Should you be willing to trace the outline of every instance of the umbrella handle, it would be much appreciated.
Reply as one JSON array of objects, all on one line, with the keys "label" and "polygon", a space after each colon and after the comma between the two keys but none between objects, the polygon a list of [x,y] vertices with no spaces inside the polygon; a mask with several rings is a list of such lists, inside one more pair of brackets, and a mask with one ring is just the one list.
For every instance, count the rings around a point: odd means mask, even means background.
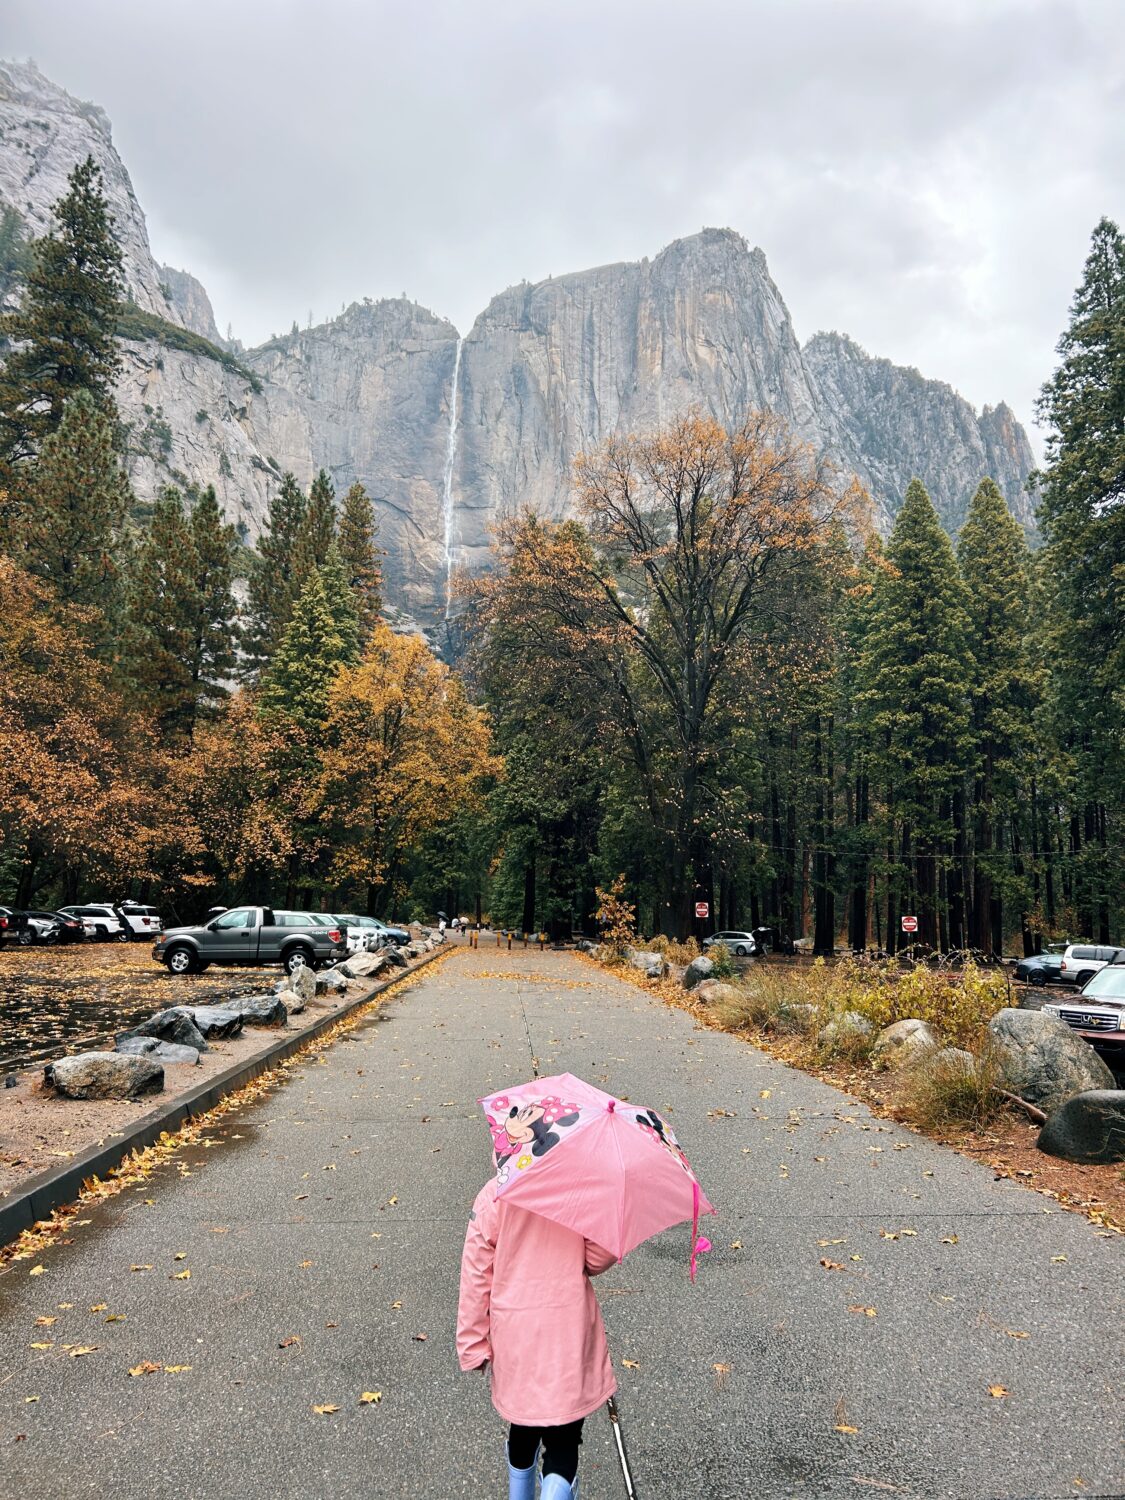
[{"label": "umbrella handle", "polygon": [[637,1493],[635,1489],[628,1460],[615,1397],[609,1396],[606,1405],[612,1428],[628,1500],[637,1500]]}]

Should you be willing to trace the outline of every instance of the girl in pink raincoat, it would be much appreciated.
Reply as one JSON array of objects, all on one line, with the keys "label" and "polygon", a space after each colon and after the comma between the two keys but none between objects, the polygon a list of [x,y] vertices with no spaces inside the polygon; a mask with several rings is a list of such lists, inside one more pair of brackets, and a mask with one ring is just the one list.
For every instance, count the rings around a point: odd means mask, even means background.
[{"label": "girl in pink raincoat", "polygon": [[589,1278],[608,1269],[616,1258],[572,1230],[497,1198],[494,1179],[480,1191],[472,1208],[462,1258],[457,1344],[460,1367],[466,1371],[491,1367],[491,1399],[500,1416],[511,1425],[508,1441],[509,1500],[534,1500],[538,1447],[543,1446],[542,1500],[578,1500],[578,1453],[584,1418],[608,1400],[616,1388],[599,1307]]}]

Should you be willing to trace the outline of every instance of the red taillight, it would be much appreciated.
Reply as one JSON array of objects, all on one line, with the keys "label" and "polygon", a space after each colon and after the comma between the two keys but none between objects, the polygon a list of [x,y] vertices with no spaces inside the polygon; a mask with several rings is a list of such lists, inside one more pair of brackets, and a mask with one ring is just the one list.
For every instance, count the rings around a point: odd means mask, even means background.
[{"label": "red taillight", "polygon": [[6,929],[8,925],[8,919],[5,917],[0,917],[0,929]]},{"label": "red taillight", "polygon": [[1060,971],[1066,971],[1067,966],[1065,960],[1063,960],[1060,965]]},{"label": "red taillight", "polygon": [[335,943],[339,943],[342,939],[342,935],[339,929],[333,929],[328,932],[329,940]]}]

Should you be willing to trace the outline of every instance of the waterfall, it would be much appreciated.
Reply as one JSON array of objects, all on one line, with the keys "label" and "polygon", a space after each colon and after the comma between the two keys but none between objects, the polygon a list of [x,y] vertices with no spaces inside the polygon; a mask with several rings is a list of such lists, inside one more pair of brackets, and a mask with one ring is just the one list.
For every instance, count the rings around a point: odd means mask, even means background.
[{"label": "waterfall", "polygon": [[454,514],[453,483],[457,438],[458,391],[463,339],[458,337],[456,348],[449,407],[450,417],[443,481],[442,511],[443,515],[445,578],[445,620],[449,621],[451,614],[452,573],[454,557]]}]

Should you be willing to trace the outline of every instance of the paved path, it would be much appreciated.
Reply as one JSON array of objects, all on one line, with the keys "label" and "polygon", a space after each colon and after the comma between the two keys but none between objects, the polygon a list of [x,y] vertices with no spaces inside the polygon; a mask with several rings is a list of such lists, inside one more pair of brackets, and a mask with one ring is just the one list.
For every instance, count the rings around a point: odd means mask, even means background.
[{"label": "paved path", "polygon": [[[215,1131],[216,1146],[191,1148],[147,1185],[102,1205],[32,1280],[24,1263],[0,1281],[0,1491],[5,1497],[109,1495],[125,1500],[276,1500],[280,1497],[502,1497],[502,1440],[481,1379],[458,1374],[452,1352],[459,1251],[468,1204],[488,1170],[487,1140],[473,1101],[483,1092],[528,1077],[534,1052],[544,1073],[565,1069],[668,1112],[722,1214],[694,1290],[686,1278],[687,1230],[671,1231],[598,1282],[621,1383],[620,1400],[642,1500],[863,1496],[1039,1497],[1125,1493],[1122,1243],[985,1169],[869,1115],[863,1107],[572,957],[484,950],[453,954],[366,1025]],[[589,1422],[583,1464],[583,1500],[622,1496],[604,1416]],[[83,1358],[28,1346],[50,1340],[98,1346]],[[145,1360],[192,1369],[130,1378],[126,1371]],[[382,1391],[379,1405],[359,1406],[362,1391]]]}]

